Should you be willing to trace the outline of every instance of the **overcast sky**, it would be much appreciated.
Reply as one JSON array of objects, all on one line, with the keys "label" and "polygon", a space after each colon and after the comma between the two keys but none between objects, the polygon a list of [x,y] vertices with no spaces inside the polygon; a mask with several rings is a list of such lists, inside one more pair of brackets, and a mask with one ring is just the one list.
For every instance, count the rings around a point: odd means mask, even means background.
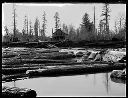
[{"label": "overcast sky", "polygon": [[[19,31],[22,31],[23,27],[24,17],[26,14],[28,17],[28,19],[32,21],[32,25],[33,25],[36,17],[38,17],[39,20],[41,20],[43,12],[44,10],[46,13],[47,25],[46,34],[47,36],[51,36],[52,31],[52,27],[54,30],[55,25],[55,21],[54,18],[55,12],[58,12],[60,17],[60,20],[61,24],[64,23],[67,25],[73,24],[72,25],[76,28],[78,28],[80,25],[82,21],[82,18],[85,13],[88,13],[91,21],[93,21],[94,6],[95,6],[96,20],[96,27],[98,27],[99,21],[99,20],[103,18],[101,16],[103,5],[105,4],[99,3],[63,3],[56,3],[58,4],[52,3],[15,3],[16,5],[16,10],[17,18],[16,16],[17,24],[17,29],[18,27]],[[3,3],[2,6],[2,34],[4,34],[3,27],[6,25],[12,33],[13,25],[13,20],[12,16],[13,8],[13,3]],[[116,21],[120,15],[124,15],[122,16],[126,17],[126,4],[111,4],[109,5],[111,10],[110,15],[110,19],[109,26],[110,24],[110,29],[114,30],[115,19]]]}]

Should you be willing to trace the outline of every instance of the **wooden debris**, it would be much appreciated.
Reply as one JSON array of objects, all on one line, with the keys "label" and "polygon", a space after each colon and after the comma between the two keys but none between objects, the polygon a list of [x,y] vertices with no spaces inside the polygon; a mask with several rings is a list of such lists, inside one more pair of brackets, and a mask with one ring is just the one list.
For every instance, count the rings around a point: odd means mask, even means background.
[{"label": "wooden debris", "polygon": [[11,87],[4,87],[6,86],[2,87],[2,97],[25,97],[36,98],[36,95],[37,97],[36,91],[29,89],[25,88]]},{"label": "wooden debris", "polygon": [[112,78],[125,79],[126,79],[126,70],[113,70],[110,76]]}]

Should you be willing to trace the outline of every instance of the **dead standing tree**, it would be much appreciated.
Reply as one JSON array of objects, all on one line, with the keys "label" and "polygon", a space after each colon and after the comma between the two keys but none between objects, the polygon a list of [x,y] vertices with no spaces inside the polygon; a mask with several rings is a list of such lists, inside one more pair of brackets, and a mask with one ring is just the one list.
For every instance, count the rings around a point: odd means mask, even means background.
[{"label": "dead standing tree", "polygon": [[32,41],[33,37],[32,30],[32,23],[30,19],[29,22],[29,41]]},{"label": "dead standing tree", "polygon": [[119,33],[117,34],[119,39],[121,40],[125,40],[126,38],[126,18],[125,17],[121,15],[119,18]]},{"label": "dead standing tree", "polygon": [[44,10],[43,16],[42,19],[43,17],[42,22],[43,22],[41,32],[41,36],[44,41],[45,39],[46,27],[46,22],[47,22],[46,18],[46,14]]},{"label": "dead standing tree", "polygon": [[101,16],[105,17],[103,19],[103,20],[105,24],[105,33],[104,31],[105,36],[105,40],[108,40],[109,38],[109,19],[110,15],[108,14],[110,13],[109,4],[106,3],[103,8]]},{"label": "dead standing tree", "polygon": [[102,19],[101,21],[100,19],[99,26],[99,35],[98,33],[99,37],[99,40],[104,40],[105,38],[105,33],[104,35],[105,29],[105,24]]},{"label": "dead standing tree", "polygon": [[115,38],[119,39],[120,40],[125,40],[126,36],[126,26],[125,28],[126,24],[126,20],[124,19],[126,19],[124,15],[123,14],[119,16],[115,21]]},{"label": "dead standing tree", "polygon": [[16,35],[16,15],[17,17],[16,12],[15,4],[13,4],[13,40],[14,42],[18,41],[18,39]]},{"label": "dead standing tree", "polygon": [[29,34],[31,37],[32,33],[32,23],[30,19],[29,24]]},{"label": "dead standing tree", "polygon": [[96,23],[95,20],[95,5],[94,8],[94,27],[93,25],[94,29],[93,27],[94,36],[94,40],[97,40],[98,39],[97,36],[96,28],[95,23]]},{"label": "dead standing tree", "polygon": [[25,14],[24,20],[23,33],[23,37],[25,41],[28,41],[28,18]]}]

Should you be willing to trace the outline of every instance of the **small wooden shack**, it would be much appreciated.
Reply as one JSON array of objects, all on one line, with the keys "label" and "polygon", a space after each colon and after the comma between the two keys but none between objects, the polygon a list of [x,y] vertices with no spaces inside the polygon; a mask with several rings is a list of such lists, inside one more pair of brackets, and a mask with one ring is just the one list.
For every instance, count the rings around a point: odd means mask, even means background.
[{"label": "small wooden shack", "polygon": [[64,33],[61,29],[57,29],[53,34],[52,32],[52,40],[55,41],[61,41],[65,40],[68,34]]}]

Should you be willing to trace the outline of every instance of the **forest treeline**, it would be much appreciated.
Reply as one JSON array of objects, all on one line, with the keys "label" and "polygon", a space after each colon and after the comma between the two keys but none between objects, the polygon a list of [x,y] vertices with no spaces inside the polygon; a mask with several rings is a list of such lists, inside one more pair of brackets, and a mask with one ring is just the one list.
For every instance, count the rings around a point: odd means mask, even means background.
[{"label": "forest treeline", "polygon": [[[126,39],[126,18],[123,16],[119,16],[118,20],[115,21],[115,27],[114,25],[115,30],[114,31],[110,29],[109,24],[112,24],[109,22],[111,18],[110,17],[110,11],[109,4],[104,4],[103,9],[102,7],[102,12],[101,16],[102,18],[99,22],[99,23],[98,27],[95,26],[95,6],[94,9],[94,19],[92,22],[90,19],[89,14],[85,12],[81,20],[82,20],[81,23],[78,28],[76,28],[72,25],[73,24],[69,25],[64,24],[66,23],[60,24],[60,19],[59,14],[57,11],[54,16],[55,22],[55,30],[60,29],[60,27],[62,31],[68,34],[67,38],[65,39],[67,40],[76,42],[81,41],[89,41],[94,42],[102,40],[114,40],[125,41]],[[9,40],[7,41],[25,41],[29,42],[34,41],[38,42],[39,40],[44,41],[50,41],[50,37],[47,37],[46,34],[47,25],[47,21],[51,21],[46,19],[47,17],[45,10],[42,16],[42,20],[40,22],[37,16],[32,26],[32,23],[30,19],[29,21],[27,16],[24,17],[24,22],[22,32],[20,32],[17,28],[16,22],[15,11],[17,9],[14,9],[14,17],[13,15],[14,21],[14,26],[13,33],[12,33],[9,31],[7,26],[5,26],[5,29],[4,29],[6,33],[3,37],[3,39],[5,38]],[[15,38],[15,40],[12,39]]]}]

